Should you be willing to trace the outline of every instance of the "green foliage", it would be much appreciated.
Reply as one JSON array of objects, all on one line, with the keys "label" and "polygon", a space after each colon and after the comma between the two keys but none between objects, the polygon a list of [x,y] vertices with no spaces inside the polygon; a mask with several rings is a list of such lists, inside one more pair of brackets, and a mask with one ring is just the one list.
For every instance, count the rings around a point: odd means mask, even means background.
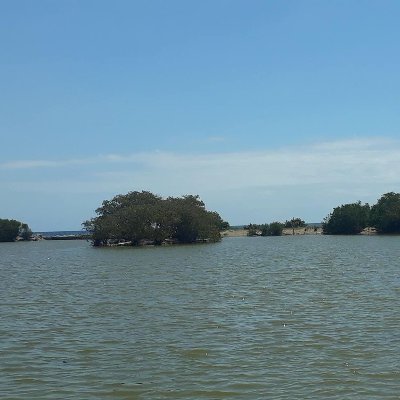
[{"label": "green foliage", "polygon": [[359,234],[364,228],[368,226],[370,207],[368,204],[362,205],[360,201],[356,203],[346,204],[334,208],[333,212],[326,217],[322,225],[324,234]]},{"label": "green foliage", "polygon": [[248,231],[247,235],[250,236],[261,236],[262,225],[254,224],[250,223],[249,225],[245,226],[244,225],[244,229]]},{"label": "green foliage", "polygon": [[284,227],[287,228],[296,228],[305,227],[306,225],[305,221],[300,218],[293,218],[290,220],[286,220],[284,224]]},{"label": "green foliage", "polygon": [[400,233],[400,193],[389,192],[381,196],[377,203],[371,207],[367,204],[363,205],[359,202],[350,204],[346,204],[335,208],[332,213],[326,217],[323,223],[323,234],[355,234],[360,233],[367,226],[375,227],[378,233]]},{"label": "green foliage", "polygon": [[24,223],[23,222],[20,226],[19,232],[19,236],[24,240],[30,240],[31,236],[32,236],[32,232],[28,225]]},{"label": "green foliage", "polygon": [[279,222],[273,222],[269,224],[249,224],[243,228],[248,230],[248,236],[281,236],[282,234],[283,228],[283,224]]},{"label": "green foliage", "polygon": [[282,234],[283,228],[283,224],[279,222],[273,222],[269,224],[269,228],[267,232],[266,236],[281,236]]},{"label": "green foliage", "polygon": [[222,221],[220,224],[220,230],[223,231],[230,229],[230,225],[229,222],[225,221]]},{"label": "green foliage", "polygon": [[176,198],[172,197],[165,199],[146,191],[139,192],[135,191],[124,195],[115,196],[112,200],[103,201],[102,206],[96,210],[97,217],[83,223],[84,228],[91,232],[95,246],[105,245],[115,241],[125,241],[132,242],[132,245],[137,245],[144,240],[150,241],[156,244],[162,244],[166,239],[182,243],[191,243],[201,240],[220,241],[220,231],[223,227],[230,226],[215,212],[207,211],[204,204],[198,196],[188,195]]},{"label": "green foliage", "polygon": [[27,224],[24,224],[16,220],[0,219],[0,242],[12,242],[16,240],[19,235],[23,240],[29,240],[32,234],[32,232]]},{"label": "green foliage", "polygon": [[389,192],[381,196],[381,197],[378,201],[371,209],[371,224],[376,228],[379,233],[400,233],[400,193]]},{"label": "green foliage", "polygon": [[21,224],[19,221],[13,220],[4,219],[0,219],[0,242],[10,242],[14,241],[17,237],[19,232],[19,229]]}]

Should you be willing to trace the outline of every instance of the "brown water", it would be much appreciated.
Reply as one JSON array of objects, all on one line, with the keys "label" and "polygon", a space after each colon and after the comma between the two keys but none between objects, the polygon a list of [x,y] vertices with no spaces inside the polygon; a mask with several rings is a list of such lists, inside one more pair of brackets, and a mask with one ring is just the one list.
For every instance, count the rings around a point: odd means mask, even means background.
[{"label": "brown water", "polygon": [[400,237],[304,237],[228,238],[215,245],[178,246],[157,248],[93,249],[84,241],[20,243],[0,244],[0,399],[301,399],[400,399]]}]

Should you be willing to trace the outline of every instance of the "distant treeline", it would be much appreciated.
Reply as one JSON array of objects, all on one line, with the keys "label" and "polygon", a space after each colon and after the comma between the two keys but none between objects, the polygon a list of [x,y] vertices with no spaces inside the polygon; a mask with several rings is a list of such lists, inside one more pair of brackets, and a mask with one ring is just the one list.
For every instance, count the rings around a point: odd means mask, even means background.
[{"label": "distant treeline", "polygon": [[248,230],[248,236],[281,236],[284,228],[296,228],[305,227],[306,225],[305,221],[300,218],[292,218],[291,220],[287,220],[283,223],[276,221],[271,223],[257,224],[250,223],[250,224],[244,227],[244,229]]},{"label": "distant treeline", "polygon": [[[103,201],[102,206],[96,210],[97,216],[83,223],[84,228],[91,236],[94,246],[100,246],[116,244],[133,245],[138,245],[143,243],[159,245],[163,243],[192,243],[202,241],[217,241],[221,239],[220,232],[229,228],[228,222],[224,221],[217,212],[206,210],[205,205],[197,195],[187,195],[180,197],[173,197],[163,198],[150,192],[144,191],[140,192],[134,191],[124,195],[117,195],[113,199]],[[323,220],[322,229],[324,234],[358,234],[367,227],[374,228],[377,233],[400,233],[400,193],[389,192],[385,194],[372,206],[358,202],[346,204],[337,207]],[[242,228],[248,230],[249,236],[281,236],[284,228],[299,228],[307,226],[305,221],[300,218],[293,218],[282,223],[277,221],[263,224],[250,224]],[[0,242],[11,242],[17,240],[31,240],[32,232],[27,224],[16,220],[0,219]]]},{"label": "distant treeline", "polygon": [[[371,206],[367,203],[363,205],[360,201],[353,203],[345,204],[337,207],[326,217],[322,223],[322,233],[327,235],[352,234],[359,234],[367,227],[372,228],[378,233],[383,234],[400,233],[400,193],[389,192],[381,196],[377,203]],[[278,222],[274,222],[270,224],[250,224],[244,227],[248,232],[248,236],[277,236],[282,235],[283,228],[296,228],[305,227],[306,223],[300,218],[294,218],[283,223]]]},{"label": "distant treeline", "polygon": [[400,233],[400,193],[391,192],[382,195],[375,205],[371,206],[367,203],[363,204],[359,201],[354,203],[346,204],[337,207],[323,220],[323,234],[357,234],[367,227],[371,227],[376,229],[377,233]]},{"label": "distant treeline", "polygon": [[248,230],[248,236],[278,236],[282,235],[284,224],[276,221],[269,224],[268,223],[262,224],[253,224],[251,223],[243,228]]}]

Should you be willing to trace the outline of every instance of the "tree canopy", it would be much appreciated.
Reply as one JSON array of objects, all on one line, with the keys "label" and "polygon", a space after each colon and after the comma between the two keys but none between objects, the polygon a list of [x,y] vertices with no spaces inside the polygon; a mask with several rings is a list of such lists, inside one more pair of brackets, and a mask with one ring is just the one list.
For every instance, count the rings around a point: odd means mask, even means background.
[{"label": "tree canopy", "polygon": [[180,197],[169,197],[165,199],[148,191],[134,191],[124,195],[117,195],[113,199],[103,201],[102,206],[96,210],[97,216],[83,223],[84,228],[92,233],[93,243],[96,247],[120,241],[131,242],[132,245],[137,245],[144,241],[150,241],[155,244],[161,244],[166,241],[175,241],[181,243],[191,243],[201,240],[217,241],[221,239],[220,230],[228,228],[229,224],[222,219],[217,212],[207,211],[204,204],[197,195],[187,195]]},{"label": "tree canopy", "polygon": [[360,201],[355,203],[345,204],[338,207],[334,208],[333,212],[326,217],[322,225],[324,234],[359,234],[364,228],[368,226],[370,208],[368,204],[362,205]]},{"label": "tree canopy", "polygon": [[376,228],[378,233],[400,233],[400,193],[391,192],[382,195],[376,204],[371,207],[367,204],[362,205],[360,201],[355,203],[347,204],[334,208],[333,212],[324,219],[323,226],[323,234],[355,234],[359,233],[368,226]]},{"label": "tree canopy", "polygon": [[19,237],[24,240],[29,240],[32,234],[32,232],[27,224],[21,222],[16,220],[0,219],[0,242],[13,242]]},{"label": "tree canopy", "polygon": [[298,228],[305,227],[306,225],[305,221],[300,218],[293,218],[290,220],[286,220],[284,224],[284,227],[287,228]]},{"label": "tree canopy", "polygon": [[371,223],[380,233],[400,233],[400,193],[389,192],[381,196],[381,197],[375,205],[371,207],[371,213],[370,217]]}]

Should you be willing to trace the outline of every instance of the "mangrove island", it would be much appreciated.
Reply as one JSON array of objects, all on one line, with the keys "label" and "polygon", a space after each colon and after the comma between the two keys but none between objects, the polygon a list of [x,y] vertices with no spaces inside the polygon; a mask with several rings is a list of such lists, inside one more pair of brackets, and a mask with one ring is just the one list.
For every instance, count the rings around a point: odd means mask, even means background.
[{"label": "mangrove island", "polygon": [[102,206],[96,210],[97,216],[83,223],[84,228],[91,233],[94,246],[113,246],[117,245],[134,246],[145,244],[152,244],[157,245],[179,243],[214,242],[221,240],[220,231],[227,228],[229,224],[223,220],[217,212],[206,210],[204,202],[200,200],[199,195],[187,195],[180,197],[172,197],[164,198],[147,191],[134,191],[124,195],[117,195],[113,199],[103,201]]}]

